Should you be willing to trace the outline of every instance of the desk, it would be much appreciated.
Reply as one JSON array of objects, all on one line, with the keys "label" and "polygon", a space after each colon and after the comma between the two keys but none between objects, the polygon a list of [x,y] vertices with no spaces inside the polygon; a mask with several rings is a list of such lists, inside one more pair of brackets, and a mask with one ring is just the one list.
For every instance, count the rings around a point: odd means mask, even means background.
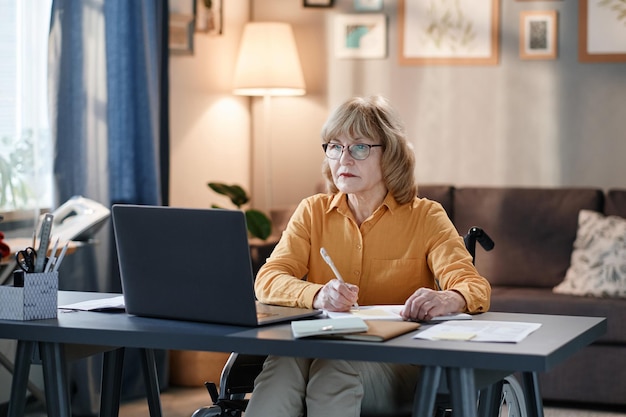
[{"label": "desk", "polygon": [[[51,416],[69,417],[69,395],[67,391],[63,344],[86,344],[139,348],[217,351],[294,356],[420,364],[424,366],[423,378],[417,389],[414,416],[428,415],[433,410],[438,381],[443,371],[447,373],[455,416],[474,417],[476,412],[474,369],[514,372],[521,371],[531,376],[550,369],[598,338],[606,331],[606,319],[602,318],[502,313],[487,313],[477,316],[473,320],[525,321],[542,323],[542,327],[518,344],[416,340],[408,334],[383,343],[306,339],[293,340],[289,323],[256,328],[166,320],[131,316],[124,313],[60,312],[57,319],[21,322],[0,320],[0,338],[18,339],[21,345],[39,341],[46,383],[46,396]],[[108,294],[60,291],[58,303],[63,304],[96,298],[104,298]],[[539,393],[531,393],[529,401],[534,408],[530,415],[543,416]],[[20,350],[18,345],[17,364]]]}]

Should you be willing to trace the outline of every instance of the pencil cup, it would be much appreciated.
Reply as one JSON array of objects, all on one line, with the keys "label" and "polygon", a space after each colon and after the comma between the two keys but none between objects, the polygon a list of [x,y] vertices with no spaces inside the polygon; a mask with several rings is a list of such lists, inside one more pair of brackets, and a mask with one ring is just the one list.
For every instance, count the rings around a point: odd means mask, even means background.
[{"label": "pencil cup", "polygon": [[0,286],[0,319],[11,320],[32,320],[53,318],[57,318],[58,294],[58,272],[49,272],[45,273],[30,273],[24,274],[23,287]]}]

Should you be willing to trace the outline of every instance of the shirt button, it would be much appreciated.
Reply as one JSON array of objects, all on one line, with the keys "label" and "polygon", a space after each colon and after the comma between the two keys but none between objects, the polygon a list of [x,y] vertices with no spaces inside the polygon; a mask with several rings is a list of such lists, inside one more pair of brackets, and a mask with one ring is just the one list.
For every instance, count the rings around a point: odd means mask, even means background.
[{"label": "shirt button", "polygon": [[363,247],[359,244],[355,247],[359,250],[363,249],[361,248]]},{"label": "shirt button", "polygon": [[356,270],[358,271],[354,271],[354,275],[358,275],[356,276],[360,275],[360,271]]}]

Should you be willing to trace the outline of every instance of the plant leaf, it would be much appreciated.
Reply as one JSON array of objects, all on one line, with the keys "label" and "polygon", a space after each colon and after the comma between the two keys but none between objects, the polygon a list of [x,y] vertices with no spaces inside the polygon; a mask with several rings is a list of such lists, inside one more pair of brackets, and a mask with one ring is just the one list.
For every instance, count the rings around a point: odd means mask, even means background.
[{"label": "plant leaf", "polygon": [[246,220],[248,230],[252,236],[265,240],[270,236],[272,227],[271,221],[265,214],[258,210],[250,209],[245,211]]},{"label": "plant leaf", "polygon": [[212,190],[219,194],[224,195],[230,198],[231,202],[239,208],[250,200],[245,190],[241,186],[237,185],[229,185],[222,183],[209,182],[208,185]]}]

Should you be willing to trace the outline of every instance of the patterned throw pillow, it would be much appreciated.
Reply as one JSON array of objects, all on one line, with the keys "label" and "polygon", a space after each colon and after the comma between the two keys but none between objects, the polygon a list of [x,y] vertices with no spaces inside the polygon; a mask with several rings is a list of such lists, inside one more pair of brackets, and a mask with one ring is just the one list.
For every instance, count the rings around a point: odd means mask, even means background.
[{"label": "patterned throw pillow", "polygon": [[579,214],[577,235],[572,253],[570,266],[567,271],[564,281],[552,289],[555,293],[604,297],[626,297],[626,219],[616,216],[605,216],[598,212],[587,210],[581,210]]}]

